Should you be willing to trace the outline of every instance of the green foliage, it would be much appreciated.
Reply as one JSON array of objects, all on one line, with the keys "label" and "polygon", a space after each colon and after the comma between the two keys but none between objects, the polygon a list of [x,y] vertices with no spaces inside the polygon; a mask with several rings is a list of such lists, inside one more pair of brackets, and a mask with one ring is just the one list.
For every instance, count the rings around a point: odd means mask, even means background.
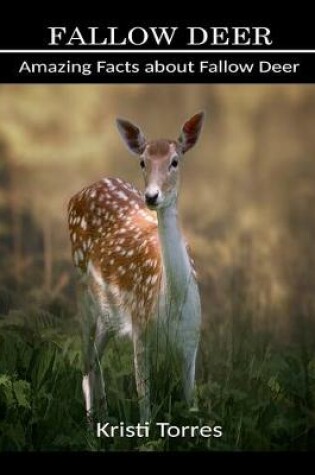
[{"label": "green foliage", "polygon": [[[302,348],[274,345],[271,338],[256,336],[248,332],[239,349],[232,351],[229,337],[221,345],[217,345],[218,335],[204,334],[199,359],[197,394],[199,410],[189,412],[180,398],[178,381],[174,381],[169,385],[168,369],[159,368],[154,377],[152,396],[154,421],[163,421],[178,425],[221,425],[224,435],[220,438],[162,438],[153,424],[149,439],[116,437],[108,439],[97,439],[94,430],[88,429],[85,419],[81,386],[80,337],[56,329],[31,325],[27,327],[2,325],[0,335],[0,450],[125,450],[150,451],[163,450],[296,450],[315,449],[315,416],[314,405],[315,383],[315,353]],[[137,424],[139,418],[137,399],[133,377],[131,346],[128,341],[113,341],[108,348],[103,366],[107,381],[110,422],[116,424],[122,421],[128,424]]]}]

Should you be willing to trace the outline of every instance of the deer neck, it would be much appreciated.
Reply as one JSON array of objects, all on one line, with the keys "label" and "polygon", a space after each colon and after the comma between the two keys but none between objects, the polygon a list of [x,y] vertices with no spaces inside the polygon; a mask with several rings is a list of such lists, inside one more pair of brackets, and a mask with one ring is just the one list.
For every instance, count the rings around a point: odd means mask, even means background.
[{"label": "deer neck", "polygon": [[166,293],[174,300],[182,301],[187,291],[187,287],[192,279],[190,261],[182,234],[179,225],[177,208],[176,204],[171,206],[157,211],[158,222],[158,230],[163,264],[164,272],[164,281],[166,285]]}]

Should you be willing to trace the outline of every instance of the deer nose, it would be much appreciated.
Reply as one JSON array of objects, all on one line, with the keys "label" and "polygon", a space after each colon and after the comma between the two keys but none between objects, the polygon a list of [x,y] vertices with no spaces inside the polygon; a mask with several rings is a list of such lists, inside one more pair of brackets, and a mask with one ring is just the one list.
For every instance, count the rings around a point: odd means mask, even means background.
[{"label": "deer nose", "polygon": [[155,192],[146,192],[145,195],[145,200],[147,205],[155,205],[157,203],[158,195],[159,197],[159,192],[157,191],[153,191]]}]

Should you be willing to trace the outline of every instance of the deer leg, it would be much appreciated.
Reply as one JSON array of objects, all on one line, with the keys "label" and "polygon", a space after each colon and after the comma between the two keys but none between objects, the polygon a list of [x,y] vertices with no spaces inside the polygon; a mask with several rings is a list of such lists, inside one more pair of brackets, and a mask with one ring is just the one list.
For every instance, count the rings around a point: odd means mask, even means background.
[{"label": "deer leg", "polygon": [[187,403],[190,408],[193,409],[197,407],[197,403],[195,395],[195,370],[197,350],[197,344],[195,347],[191,346],[187,348],[183,349],[183,359],[182,366],[183,378],[183,382],[184,396]]},{"label": "deer leg", "polygon": [[134,357],[134,361],[135,377],[137,390],[139,401],[140,417],[141,423],[149,422],[151,418],[150,401],[150,384],[149,375],[150,371],[149,366],[148,350],[148,346],[144,335],[140,333],[134,329],[133,334]]},{"label": "deer leg", "polygon": [[108,412],[106,393],[105,382],[101,365],[102,358],[106,345],[108,341],[108,336],[105,324],[101,315],[97,318],[94,345],[94,369],[93,367],[94,375],[94,397],[95,411],[98,417],[107,416]]},{"label": "deer leg", "polygon": [[106,321],[100,306],[94,299],[87,289],[81,297],[81,306],[83,329],[83,373],[84,371],[82,386],[85,403],[85,407],[88,419],[90,419],[94,416],[100,417],[107,414],[107,405],[104,380],[102,372],[101,363],[102,358],[107,341]]},{"label": "deer leg", "polygon": [[95,320],[95,311],[92,307],[93,304],[86,288],[80,295],[80,307],[82,327],[83,369],[83,377],[82,386],[87,417],[91,418],[94,407],[94,399],[95,375],[93,370],[94,352]]}]

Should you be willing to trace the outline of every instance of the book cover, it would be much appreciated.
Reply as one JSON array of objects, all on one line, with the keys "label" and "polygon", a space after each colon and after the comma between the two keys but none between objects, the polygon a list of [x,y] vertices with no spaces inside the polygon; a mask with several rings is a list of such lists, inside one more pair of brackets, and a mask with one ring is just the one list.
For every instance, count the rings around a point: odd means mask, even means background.
[{"label": "book cover", "polygon": [[47,18],[42,22],[9,23],[0,38],[0,452],[35,452],[148,453],[201,452],[209,454],[315,450],[315,377],[314,330],[315,293],[314,212],[315,94],[314,43],[306,26],[299,35],[290,23],[280,25],[270,21],[218,20],[205,15],[202,20],[171,21],[124,19],[107,15],[93,20]]}]

